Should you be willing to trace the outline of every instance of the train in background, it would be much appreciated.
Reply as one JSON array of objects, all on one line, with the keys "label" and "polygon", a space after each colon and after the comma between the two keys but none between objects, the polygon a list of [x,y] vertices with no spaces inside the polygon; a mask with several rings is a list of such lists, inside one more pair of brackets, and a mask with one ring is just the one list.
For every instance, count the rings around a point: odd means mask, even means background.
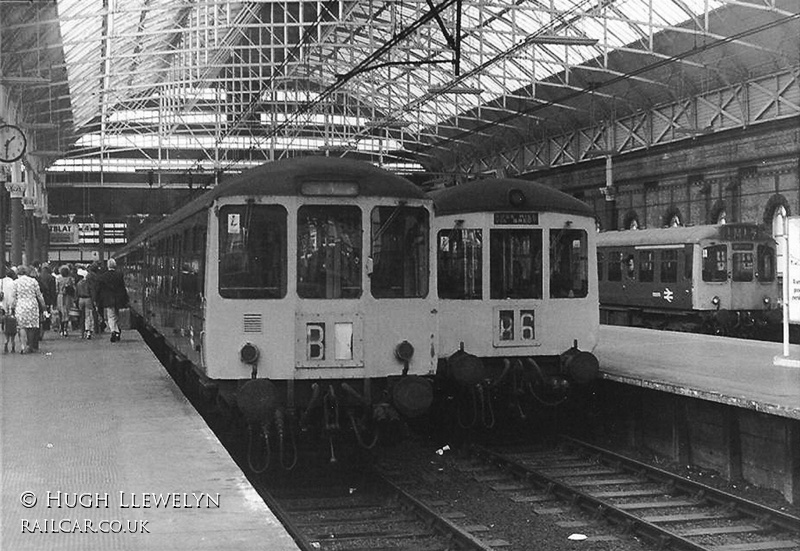
[{"label": "train in background", "polygon": [[251,430],[251,469],[262,470],[274,447],[285,469],[295,465],[300,433],[316,434],[334,457],[334,439],[343,434],[354,435],[366,448],[376,443],[381,425],[426,414],[433,400],[431,374],[435,371],[436,319],[435,277],[430,266],[432,201],[412,182],[366,163],[335,158],[309,157],[272,162],[244,173],[208,191],[135,238],[118,255],[127,275],[133,309],[149,332],[169,351],[167,361],[197,378],[221,409],[241,413]]},{"label": "train in background", "polygon": [[599,326],[598,289],[596,282],[595,218],[589,206],[576,198],[536,182],[513,179],[483,179],[433,192],[435,215],[433,230],[435,236],[439,323],[437,397],[449,400],[462,427],[492,427],[499,417],[539,418],[542,408],[559,405],[598,377],[600,364],[591,352],[597,343]]},{"label": "train in background", "polygon": [[782,312],[780,305],[781,291],[776,271],[776,244],[773,238],[758,225],[743,223],[600,232],[597,239],[598,273],[600,296],[601,321],[608,324],[627,325],[751,338],[768,338],[780,335]]}]

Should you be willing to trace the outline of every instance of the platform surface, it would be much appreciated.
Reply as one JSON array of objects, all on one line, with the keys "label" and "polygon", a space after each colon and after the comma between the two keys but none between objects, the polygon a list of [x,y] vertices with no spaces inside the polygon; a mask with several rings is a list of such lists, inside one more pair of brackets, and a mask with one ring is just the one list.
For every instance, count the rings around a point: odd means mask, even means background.
[{"label": "platform surface", "polygon": [[8,354],[0,356],[0,469],[2,473],[0,551],[49,550],[151,550],[155,551],[190,550],[282,551],[299,549],[192,406],[135,331],[126,331],[119,343],[110,343],[107,336],[83,341],[77,334],[64,339],[48,331],[38,354]]},{"label": "platform surface", "polygon": [[[599,343],[594,352],[599,357],[601,373],[604,378],[621,382],[728,404],[800,420],[800,368],[775,365],[775,357],[783,355],[783,344],[714,336],[605,325],[601,325]],[[790,345],[790,358],[800,358],[800,345]]]}]

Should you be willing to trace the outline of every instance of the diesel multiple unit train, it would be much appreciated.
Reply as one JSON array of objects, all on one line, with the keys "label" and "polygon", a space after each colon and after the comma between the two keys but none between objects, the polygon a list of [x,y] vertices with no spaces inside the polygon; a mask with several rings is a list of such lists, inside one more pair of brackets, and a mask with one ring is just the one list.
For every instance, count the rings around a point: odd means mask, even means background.
[{"label": "diesel multiple unit train", "polygon": [[216,397],[216,403],[238,413],[269,448],[277,438],[282,464],[291,467],[299,435],[316,435],[332,449],[334,436],[351,435],[365,447],[373,446],[384,422],[424,417],[435,403],[459,396],[461,424],[494,425],[497,407],[526,416],[531,408],[561,403],[575,386],[595,379],[599,365],[592,353],[599,326],[594,223],[592,211],[577,199],[529,181],[497,180],[470,183],[427,195],[407,180],[365,163],[336,158],[306,157],[269,163],[239,175],[200,196],[136,237],[116,256],[126,275],[135,319],[168,350],[168,361],[193,376]]},{"label": "diesel multiple unit train", "polygon": [[743,337],[765,337],[778,334],[782,318],[780,303],[781,292],[776,274],[776,242],[755,224],[730,224],[603,232],[598,235],[598,273],[602,323],[642,326]]}]

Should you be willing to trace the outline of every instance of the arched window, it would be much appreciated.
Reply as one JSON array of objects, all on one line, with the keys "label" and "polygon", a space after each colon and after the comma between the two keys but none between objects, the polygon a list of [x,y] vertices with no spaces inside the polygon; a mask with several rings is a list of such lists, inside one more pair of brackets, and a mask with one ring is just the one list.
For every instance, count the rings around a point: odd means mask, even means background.
[{"label": "arched window", "polygon": [[789,204],[785,197],[779,194],[774,194],[769,199],[764,210],[763,219],[764,226],[772,228],[772,234],[776,239],[777,244],[776,257],[776,271],[779,276],[783,276],[786,250],[786,242],[784,238],[786,218],[791,215]]},{"label": "arched window", "polygon": [[772,233],[775,237],[784,235],[785,231],[785,225],[787,214],[785,206],[779,205],[774,211],[772,215]]},{"label": "arched window", "polygon": [[663,219],[662,225],[665,227],[678,227],[683,225],[682,217],[680,211],[677,207],[673,206],[668,210]]},{"label": "arched window", "polygon": [[717,201],[710,213],[709,219],[709,223],[714,224],[725,224],[727,221],[727,212],[724,201]]},{"label": "arched window", "polygon": [[784,272],[786,248],[787,244],[784,238],[786,225],[787,211],[785,205],[778,205],[774,210],[772,217],[772,234],[775,238],[777,243],[776,252],[776,274],[783,277]]},{"label": "arched window", "polygon": [[638,215],[635,211],[631,210],[626,213],[624,220],[624,229],[636,230],[640,228],[640,225]]}]

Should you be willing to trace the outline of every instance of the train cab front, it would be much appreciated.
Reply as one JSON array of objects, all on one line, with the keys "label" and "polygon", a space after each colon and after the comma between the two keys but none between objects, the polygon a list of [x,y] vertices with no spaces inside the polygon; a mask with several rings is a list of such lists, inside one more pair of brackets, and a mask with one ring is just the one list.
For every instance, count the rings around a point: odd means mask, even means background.
[{"label": "train cab front", "polygon": [[[333,182],[304,187],[291,223],[296,236],[273,280],[278,282],[275,300],[246,304],[247,308],[260,308],[246,319],[261,319],[260,333],[254,334],[250,344],[261,351],[257,355],[243,344],[236,373],[245,380],[238,390],[238,405],[247,422],[261,433],[259,441],[278,434],[277,449],[294,446],[294,440],[314,442],[335,460],[337,442],[371,448],[394,431],[391,427],[426,415],[433,400],[432,374],[436,324],[435,296],[430,292],[431,276],[428,260],[430,245],[430,206],[413,185],[407,197],[379,197],[361,180],[346,186]],[[293,454],[278,451],[287,464]]]}]

